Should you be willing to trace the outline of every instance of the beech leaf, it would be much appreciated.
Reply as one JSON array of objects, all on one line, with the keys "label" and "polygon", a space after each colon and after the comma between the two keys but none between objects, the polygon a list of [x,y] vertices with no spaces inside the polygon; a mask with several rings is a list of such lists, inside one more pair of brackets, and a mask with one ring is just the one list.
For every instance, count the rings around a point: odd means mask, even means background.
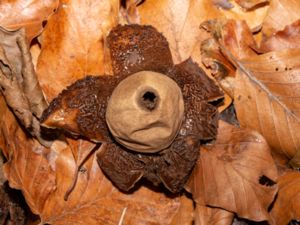
[{"label": "beech leaf", "polygon": [[261,25],[267,9],[265,6],[257,10],[245,12],[237,5],[229,10],[224,9],[217,7],[216,1],[206,0],[197,1],[189,0],[178,1],[172,0],[163,0],[159,1],[153,0],[147,0],[137,5],[136,12],[132,8],[132,1],[127,1],[131,3],[131,9],[130,10],[134,12],[132,16],[130,12],[128,16],[129,20],[129,23],[138,21],[141,24],[154,24],[156,29],[161,32],[167,39],[169,43],[173,58],[175,64],[179,63],[190,57],[200,65],[201,63],[201,55],[198,47],[202,41],[209,37],[204,31],[199,29],[200,24],[209,19],[214,18],[223,18],[244,19],[249,23],[251,28]]},{"label": "beech leaf", "polygon": [[29,41],[30,41],[41,33],[43,29],[43,22],[47,20],[49,16],[53,14],[56,9],[57,9],[59,1],[57,0],[45,0],[41,1],[31,0],[17,0],[13,1],[9,0],[2,0],[0,6],[0,25],[10,30],[15,30],[23,27],[26,31],[26,35]]},{"label": "beech leaf", "polygon": [[270,213],[273,221],[273,225],[284,225],[288,224],[292,220],[300,220],[300,201],[299,197],[300,189],[300,173],[295,171],[287,171],[283,176],[279,177],[278,182],[278,187],[279,189],[277,198],[272,209]]},{"label": "beech leaf", "polygon": [[[300,107],[299,100],[300,91],[299,84],[299,61],[300,49],[291,49],[277,52],[272,52],[246,59],[241,62],[236,61],[238,69],[237,72],[235,92],[235,103],[237,115],[241,126],[257,130],[265,137],[269,144],[275,152],[290,159],[294,157],[299,149],[300,145],[300,124],[299,111]],[[299,164],[299,159],[294,159],[294,165]]]},{"label": "beech leaf", "polygon": [[38,214],[44,206],[47,199],[55,189],[55,174],[49,165],[44,154],[47,151],[38,142],[33,139],[28,138],[19,125],[10,111],[5,105],[4,99],[0,96],[0,109],[2,109],[0,116],[0,147],[7,161],[4,165],[3,169],[10,186],[16,189],[21,189],[24,196],[33,213]]},{"label": "beech leaf", "polygon": [[262,41],[260,48],[260,51],[264,52],[277,51],[281,50],[288,49],[300,48],[300,19],[295,22],[291,24],[286,26],[283,30],[279,31],[272,35],[268,38]]},{"label": "beech leaf", "polygon": [[269,220],[268,207],[272,202],[277,191],[277,171],[267,143],[261,135],[256,132],[247,129],[237,128],[220,120],[217,139],[215,144],[207,145],[201,149],[201,155],[187,187],[192,193],[197,204],[202,205],[207,205],[224,209],[235,213],[240,217],[256,221]]},{"label": "beech leaf", "polygon": [[[92,155],[81,168],[79,172],[77,183],[73,191],[70,195],[68,201],[63,201],[63,197],[72,180],[76,165],[72,155],[72,150],[68,147],[58,155],[56,162],[56,171],[57,187],[55,191],[49,198],[40,215],[44,223],[59,224],[118,224],[123,215],[123,224],[135,224],[140,223],[149,224],[153,223],[158,224],[170,224],[180,206],[180,198],[170,198],[161,193],[152,191],[145,187],[141,187],[135,192],[125,194],[119,191],[112,185],[110,181],[106,179],[99,168],[95,155]],[[95,144],[81,141],[77,143],[77,149],[80,143],[86,146]]]},{"label": "beech leaf", "polygon": [[50,18],[42,36],[41,52],[38,60],[37,69],[39,81],[49,101],[59,94],[64,88],[75,81],[88,75],[111,74],[110,62],[110,58],[106,48],[105,38],[112,27],[118,24],[119,1],[115,0],[95,1],[65,0],[61,2],[56,14]]},{"label": "beech leaf", "polygon": [[263,29],[262,30],[263,34],[268,37],[278,31],[282,30],[288,25],[294,22],[299,19],[300,19],[300,13],[299,15],[300,7],[300,1],[296,0],[273,0],[271,1],[270,2],[270,7],[268,11],[267,15],[262,25]]}]

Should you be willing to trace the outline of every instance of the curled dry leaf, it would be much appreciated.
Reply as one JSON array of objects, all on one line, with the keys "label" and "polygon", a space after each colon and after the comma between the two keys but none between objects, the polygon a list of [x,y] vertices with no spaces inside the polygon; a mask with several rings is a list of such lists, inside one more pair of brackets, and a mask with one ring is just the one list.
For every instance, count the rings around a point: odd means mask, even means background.
[{"label": "curled dry leaf", "polygon": [[[216,40],[212,38],[206,40],[202,42],[201,47],[201,54],[203,63],[206,67],[210,69],[211,73],[215,79],[226,93],[230,96],[231,99],[233,99],[234,93],[234,84],[235,68],[221,52],[219,48],[219,46]],[[231,100],[229,104],[231,104]]]},{"label": "curled dry leaf", "polygon": [[278,195],[275,202],[273,207],[270,212],[272,220],[274,225],[284,225],[288,224],[292,220],[300,220],[300,201],[299,197],[300,189],[300,173],[295,171],[290,171],[278,178]]},{"label": "curled dry leaf", "polygon": [[234,219],[234,214],[231,212],[218,208],[212,208],[207,206],[203,206],[203,205],[198,204],[196,205],[195,214],[195,225],[207,225],[211,224],[216,225],[232,225],[233,217]]},{"label": "curled dry leaf", "polygon": [[110,73],[110,60],[106,50],[106,45],[105,38],[109,31],[113,27],[118,23],[119,1],[115,0],[95,1],[65,0],[60,3],[57,13],[50,18],[42,36],[42,43],[41,52],[38,60],[37,69],[39,80],[48,100],[51,100],[61,92],[64,88],[78,79],[83,77],[88,74],[95,75]]},{"label": "curled dry leaf", "polygon": [[47,105],[37,79],[29,50],[29,47],[25,35],[24,29],[16,31],[8,31],[0,27],[0,86],[7,103],[12,109],[20,121],[28,130],[33,136],[37,137],[40,142],[46,146],[50,145],[51,143],[43,139],[40,132],[40,126],[38,120]]},{"label": "curled dry leaf", "polygon": [[[299,149],[300,145],[300,120],[299,115],[300,109],[299,94],[300,96],[299,79],[299,73],[300,67],[299,63],[300,49],[292,49],[277,52],[273,52],[246,59],[241,62],[236,61],[238,69],[237,72],[235,94],[235,103],[237,115],[240,122],[241,126],[257,130],[265,137],[269,144],[275,152],[289,159],[293,158]],[[295,165],[300,163],[297,157],[293,160]]]},{"label": "curled dry leaf", "polygon": [[297,20],[297,21],[285,27],[284,30],[279,31],[272,35],[268,38],[264,39],[262,42],[259,50],[262,52],[278,51],[280,50],[289,49],[300,48],[300,20]]},{"label": "curled dry leaf", "polygon": [[21,28],[25,28],[26,32],[26,38],[30,41],[41,33],[43,28],[43,23],[47,20],[49,16],[53,14],[56,9],[57,9],[59,2],[58,0],[46,0],[42,1],[28,0],[17,0],[13,1],[7,0],[2,0],[0,6],[0,26],[4,27],[10,30],[15,30]]},{"label": "curled dry leaf", "polygon": [[265,36],[268,37],[277,32],[278,31],[283,30],[286,26],[291,24],[297,20],[300,19],[300,13],[299,15],[300,7],[300,1],[296,0],[273,0],[271,1],[270,2],[270,7],[268,11],[267,15],[262,25],[262,31]]},{"label": "curled dry leaf", "polygon": [[[234,66],[223,54],[220,50],[219,43],[225,46],[230,50],[232,54],[238,58],[243,58],[251,56],[256,55],[253,49],[256,48],[256,44],[252,36],[252,34],[248,26],[245,21],[227,20],[217,20],[210,20],[203,23],[202,26],[206,31],[210,32],[213,37],[202,42],[201,45],[201,53],[202,61],[206,67],[210,68],[212,74],[219,84],[232,99],[234,97],[235,77],[236,68]],[[231,101],[228,102],[230,105]]]},{"label": "curled dry leaf", "polygon": [[192,193],[197,204],[204,206],[207,205],[224,209],[235,213],[240,217],[256,221],[269,220],[268,207],[272,202],[277,191],[277,171],[267,143],[261,135],[256,132],[249,130],[235,127],[224,122],[220,121],[217,139],[215,144],[205,146],[201,150],[201,155],[191,177],[187,187]]}]

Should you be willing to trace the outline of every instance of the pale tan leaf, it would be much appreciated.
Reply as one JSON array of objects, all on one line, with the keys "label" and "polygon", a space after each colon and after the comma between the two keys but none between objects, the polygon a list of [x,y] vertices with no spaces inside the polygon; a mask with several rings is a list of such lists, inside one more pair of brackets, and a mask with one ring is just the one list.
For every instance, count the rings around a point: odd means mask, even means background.
[{"label": "pale tan leaf", "polygon": [[13,1],[9,0],[2,0],[0,4],[0,25],[7,29],[14,30],[24,27],[26,31],[26,35],[29,41],[40,34],[43,28],[43,22],[47,20],[50,15],[54,13],[58,6],[59,0],[45,0],[41,1],[37,0],[17,0]]},{"label": "pale tan leaf", "polygon": [[295,171],[288,171],[283,176],[279,177],[278,181],[278,185],[279,189],[277,198],[272,209],[270,213],[273,221],[273,225],[284,225],[288,224],[292,220],[300,220],[300,173]]},{"label": "pale tan leaf", "polygon": [[43,33],[41,52],[38,61],[37,70],[40,83],[43,88],[48,100],[52,99],[66,87],[75,81],[87,75],[101,75],[105,73],[110,73],[110,58],[107,54],[105,39],[111,28],[118,24],[119,0],[113,0],[95,1],[89,0],[85,1],[75,0],[65,0],[60,3],[59,9],[56,14],[51,17]]},{"label": "pale tan leaf", "polygon": [[242,127],[248,127],[257,130],[265,137],[269,144],[275,152],[290,159],[293,158],[300,147],[300,88],[299,84],[300,78],[300,49],[291,49],[288,50],[273,52],[250,58],[248,58],[237,64],[238,68],[236,81],[235,94],[235,104],[238,118]]},{"label": "pale tan leaf", "polygon": [[232,225],[233,217],[234,219],[234,214],[225,210],[217,208],[212,208],[207,206],[203,206],[198,204],[196,206],[195,215],[196,213],[195,220],[195,225],[211,225],[209,224],[218,225]]},{"label": "pale tan leaf", "polygon": [[264,35],[268,37],[278,31],[282,30],[288,25],[294,22],[300,18],[300,1],[298,0],[272,0],[270,3],[270,7],[268,11],[267,15],[263,23],[263,27],[262,31]]},{"label": "pale tan leaf", "polygon": [[267,143],[261,135],[254,131],[235,127],[220,120],[217,139],[215,144],[207,145],[201,149],[201,155],[187,187],[192,193],[196,202],[201,205],[207,205],[224,209],[235,213],[240,217],[256,221],[269,220],[269,215],[267,209],[272,202],[277,191],[277,186],[275,183],[277,179],[277,170]]}]

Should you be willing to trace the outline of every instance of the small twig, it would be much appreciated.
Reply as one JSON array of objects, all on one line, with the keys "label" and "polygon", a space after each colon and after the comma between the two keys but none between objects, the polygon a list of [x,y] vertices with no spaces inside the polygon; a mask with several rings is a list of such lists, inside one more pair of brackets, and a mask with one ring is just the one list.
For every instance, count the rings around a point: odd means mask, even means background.
[{"label": "small twig", "polygon": [[118,225],[122,225],[124,220],[127,209],[127,207],[125,207],[122,212]]}]

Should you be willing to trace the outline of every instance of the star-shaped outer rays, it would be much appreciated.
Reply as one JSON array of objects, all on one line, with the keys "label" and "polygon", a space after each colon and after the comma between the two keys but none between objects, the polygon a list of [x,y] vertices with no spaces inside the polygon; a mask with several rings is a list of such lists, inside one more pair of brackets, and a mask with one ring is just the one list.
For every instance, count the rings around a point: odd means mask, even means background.
[{"label": "star-shaped outer rays", "polygon": [[[62,129],[70,133],[83,136],[93,141],[103,143],[97,154],[98,162],[103,171],[118,188],[124,191],[128,191],[143,177],[157,185],[161,183],[172,192],[178,192],[182,189],[190,174],[199,156],[200,140],[211,140],[216,137],[218,116],[217,108],[211,103],[222,98],[223,94],[211,79],[207,77],[202,69],[190,59],[174,66],[168,43],[165,37],[154,28],[150,26],[130,25],[118,25],[109,34],[107,41],[112,61],[114,76],[89,76],[76,82],[64,90],[58,97],[53,100],[48,108],[43,112],[42,121],[44,126]],[[141,71],[155,71],[166,75],[176,81],[183,94],[185,111],[183,121],[177,136],[169,147],[157,153],[137,153],[129,150],[116,142],[110,133],[106,124],[105,115],[108,100],[117,84],[130,75]]]}]

